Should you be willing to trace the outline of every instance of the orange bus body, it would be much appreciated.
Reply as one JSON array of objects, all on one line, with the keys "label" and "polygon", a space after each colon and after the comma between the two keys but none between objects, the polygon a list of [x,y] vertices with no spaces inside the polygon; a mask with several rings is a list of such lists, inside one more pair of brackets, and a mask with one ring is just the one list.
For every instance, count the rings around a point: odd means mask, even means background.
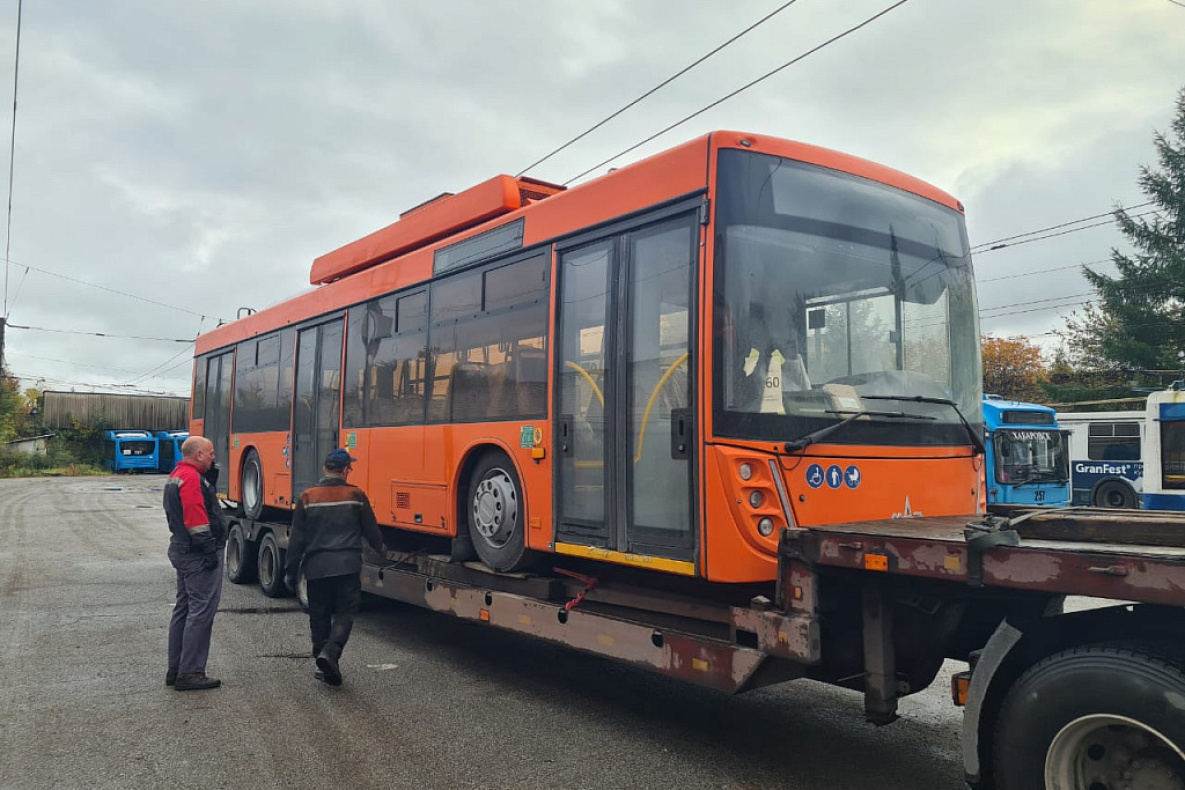
[{"label": "orange bus body", "polygon": [[[316,289],[201,335],[195,349],[199,362],[243,342],[320,317],[342,315],[346,308],[433,280],[436,252],[522,220],[521,250],[543,250],[551,263],[547,351],[547,412],[541,418],[357,428],[343,427],[338,402],[338,443],[358,458],[351,481],[366,489],[380,522],[389,527],[452,538],[465,526],[466,490],[474,459],[487,448],[498,448],[511,459],[522,485],[526,547],[534,551],[578,556],[724,583],[763,582],[775,579],[779,530],[896,517],[954,515],[979,510],[982,460],[968,443],[904,446],[829,443],[824,439],[792,454],[775,441],[719,436],[714,425],[712,326],[716,315],[710,285],[716,274],[714,221],[708,214],[696,227],[696,305],[700,328],[691,333],[690,362],[696,367],[692,489],[695,545],[690,555],[681,558],[574,543],[557,535],[555,486],[557,367],[558,243],[693,196],[716,207],[716,154],[726,150],[753,152],[835,171],[899,190],[960,214],[963,206],[945,192],[896,170],[827,149],[754,134],[716,131],[568,190],[541,185],[542,193],[526,200],[516,193],[516,180],[503,175],[459,195],[440,198],[406,214],[399,222],[316,260],[311,277]],[[263,505],[290,510],[294,496],[291,463],[291,430],[229,433],[223,466],[227,500],[242,502],[244,460],[252,450],[261,463]],[[817,465],[824,470],[859,465],[860,487],[811,484],[806,474]],[[206,427],[196,399],[190,433],[201,435]],[[757,527],[766,517],[778,527],[764,535]],[[743,464],[750,472],[747,480],[738,474]]]}]

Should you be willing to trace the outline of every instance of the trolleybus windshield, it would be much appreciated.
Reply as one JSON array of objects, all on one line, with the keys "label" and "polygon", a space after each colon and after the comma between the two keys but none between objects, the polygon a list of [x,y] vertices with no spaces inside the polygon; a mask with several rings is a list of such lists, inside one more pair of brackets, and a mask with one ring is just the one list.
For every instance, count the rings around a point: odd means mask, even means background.
[{"label": "trolleybus windshield", "polygon": [[[979,340],[973,277],[962,216],[950,208],[895,188],[828,169],[751,152],[727,150],[719,156],[715,256],[715,420],[717,433],[745,438],[787,440],[814,431],[866,406],[861,396],[882,396],[869,412],[887,408],[883,396],[949,398],[973,421],[980,415]],[[937,403],[910,403],[908,410],[926,419],[882,419],[872,413],[832,436],[831,441],[853,444],[966,445],[969,438],[955,410]]]}]

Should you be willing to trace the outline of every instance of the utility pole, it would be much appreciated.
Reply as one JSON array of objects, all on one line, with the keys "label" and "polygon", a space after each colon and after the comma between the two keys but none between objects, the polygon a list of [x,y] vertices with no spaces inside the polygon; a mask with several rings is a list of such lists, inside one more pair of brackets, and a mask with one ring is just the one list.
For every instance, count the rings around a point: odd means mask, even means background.
[{"label": "utility pole", "polygon": [[0,373],[5,369],[4,364],[5,334],[6,321],[5,317],[0,316]]}]

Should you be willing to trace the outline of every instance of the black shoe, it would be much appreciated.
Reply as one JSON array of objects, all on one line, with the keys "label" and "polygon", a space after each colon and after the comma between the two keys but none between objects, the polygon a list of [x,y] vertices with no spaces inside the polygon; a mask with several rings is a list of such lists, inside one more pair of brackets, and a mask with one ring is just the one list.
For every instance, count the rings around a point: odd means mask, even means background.
[{"label": "black shoe", "polygon": [[174,687],[177,691],[200,690],[211,689],[219,687],[222,683],[219,679],[207,677],[204,673],[182,673],[177,676]]},{"label": "black shoe", "polygon": [[166,675],[165,684],[168,687],[174,686],[178,675],[178,668],[169,668]]},{"label": "black shoe", "polygon": [[319,669],[314,671],[314,679],[320,681],[325,682],[325,674]]},{"label": "black shoe", "polygon": [[328,685],[335,686],[340,686],[342,683],[342,677],[337,659],[328,654],[323,652],[317,656],[316,662],[317,666],[324,675],[323,679]]}]

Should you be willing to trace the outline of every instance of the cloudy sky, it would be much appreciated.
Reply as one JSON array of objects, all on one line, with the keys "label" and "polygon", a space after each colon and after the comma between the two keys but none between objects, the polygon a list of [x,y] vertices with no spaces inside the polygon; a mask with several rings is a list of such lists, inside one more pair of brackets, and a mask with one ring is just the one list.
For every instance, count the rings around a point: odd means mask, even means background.
[{"label": "cloudy sky", "polygon": [[[188,392],[190,346],[178,342],[235,315],[239,306],[263,307],[305,290],[312,258],[394,221],[399,212],[443,191],[459,191],[497,173],[516,173],[774,10],[786,0],[522,0],[516,3],[481,0],[208,0],[198,3],[169,0],[30,0],[23,9],[6,304],[10,315],[6,364],[27,382],[55,389],[101,385],[173,393]],[[1185,5],[1167,0],[911,0],[888,14],[613,163],[622,164],[716,128],[742,129],[828,146],[902,169],[954,193],[965,205],[974,246],[1145,202],[1136,182],[1140,164],[1154,164],[1153,132],[1167,130],[1176,92],[1185,86]],[[575,145],[529,172],[561,183],[892,5],[893,0],[799,0],[732,45]],[[1122,237],[1111,224],[977,255],[984,332],[1029,335],[1045,343],[1089,291],[1075,266],[1104,260]],[[18,0],[3,0],[0,16],[0,105],[11,98]],[[0,137],[8,140],[12,115],[5,110]],[[87,331],[154,339],[95,337]]]}]

